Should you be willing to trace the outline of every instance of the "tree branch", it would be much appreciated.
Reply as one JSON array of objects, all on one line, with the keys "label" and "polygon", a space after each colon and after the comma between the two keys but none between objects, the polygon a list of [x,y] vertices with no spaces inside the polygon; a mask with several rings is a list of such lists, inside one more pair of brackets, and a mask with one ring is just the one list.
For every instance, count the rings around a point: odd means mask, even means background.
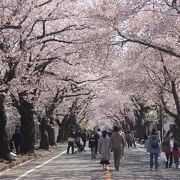
[{"label": "tree branch", "polygon": [[110,76],[104,76],[102,77],[101,77],[97,79],[93,79],[81,81],[75,81],[74,79],[68,78],[62,78],[59,80],[65,81],[69,81],[73,82],[77,84],[80,84],[88,82],[95,82],[101,80],[102,80],[109,77]]},{"label": "tree branch", "polygon": [[43,25],[43,35],[41,36],[36,37],[37,39],[41,39],[45,37],[52,36],[50,35],[55,35],[66,31],[70,30],[71,27],[75,27],[75,25],[70,25],[60,30],[48,33],[45,33],[45,21],[42,22],[44,22]]},{"label": "tree branch", "polygon": [[160,90],[160,93],[159,93],[162,104],[164,109],[166,113],[170,115],[171,117],[175,118],[178,116],[172,112],[168,109],[166,104],[164,100],[163,91],[164,90]]},{"label": "tree branch", "polygon": [[175,57],[180,58],[180,54],[179,54],[175,52],[171,49],[163,47],[161,47],[152,43],[141,40],[136,39],[134,38],[135,39],[126,36],[121,33],[118,29],[115,29],[118,33],[119,36],[125,39],[126,39],[127,42],[130,42],[139,44],[143,45],[147,47],[149,47],[153,49],[157,50],[166,54],[168,54]]},{"label": "tree branch", "polygon": [[48,4],[49,3],[53,1],[51,0],[47,0],[47,1],[41,4],[35,6],[35,8],[41,7]]},{"label": "tree branch", "polygon": [[61,43],[72,44],[74,42],[72,41],[68,41],[57,39],[53,38],[55,39],[52,38],[50,39],[48,39],[41,42],[44,44],[45,44],[49,42],[56,42]]}]

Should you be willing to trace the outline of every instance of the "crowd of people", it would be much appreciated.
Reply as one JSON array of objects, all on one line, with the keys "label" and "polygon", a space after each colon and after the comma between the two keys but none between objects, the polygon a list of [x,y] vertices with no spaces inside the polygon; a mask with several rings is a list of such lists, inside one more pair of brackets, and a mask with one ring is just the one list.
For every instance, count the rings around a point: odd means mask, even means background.
[{"label": "crowd of people", "polygon": [[[102,131],[102,133],[100,129],[94,130],[85,130],[81,132],[79,131],[75,132],[72,129],[68,137],[68,141],[67,154],[69,154],[71,148],[71,153],[73,154],[77,152],[81,152],[85,151],[85,147],[89,146],[91,153],[91,159],[97,159],[97,153],[101,156],[100,162],[103,166],[103,169],[106,170],[109,163],[110,156],[112,151],[114,158],[114,164],[115,170],[119,171],[120,161],[121,158],[124,157],[124,151],[125,147],[131,149],[133,145],[136,149],[135,131],[131,131],[123,132],[118,126],[114,126],[112,131],[111,129]],[[149,159],[150,166],[150,170],[153,170],[153,167],[157,172],[159,164],[158,160],[161,154],[164,154],[165,159],[166,163],[165,164],[165,168],[172,168],[173,162],[176,168],[178,168],[180,164],[179,160],[180,156],[180,147],[178,143],[173,136],[173,134],[169,131],[166,133],[161,143],[161,141],[159,132],[156,129],[152,129],[151,133],[147,136],[146,145],[147,151],[150,155],[150,161]],[[16,129],[10,141],[10,149],[12,152],[14,148],[17,155],[23,154],[23,136],[21,132],[17,129]]]},{"label": "crowd of people", "polygon": [[[136,149],[135,131],[130,131],[124,132],[118,127],[114,125],[113,130],[105,130],[101,132],[100,129],[88,131],[84,130],[83,132],[76,132],[76,133],[72,130],[68,137],[68,141],[67,154],[69,154],[70,147],[73,153],[75,153],[74,149],[76,146],[79,152],[85,151],[85,147],[87,146],[87,140],[88,142],[88,146],[91,151],[91,158],[92,160],[97,158],[98,152],[100,156],[100,164],[102,164],[104,170],[107,170],[107,165],[110,164],[109,160],[112,151],[114,158],[114,166],[116,171],[119,171],[120,164],[120,160],[124,155],[124,151],[125,147],[131,149],[133,145]],[[150,155],[150,170],[154,170],[152,169],[158,170],[158,163],[159,165],[158,159],[161,153],[165,153],[166,163],[166,168],[171,168],[174,162],[176,168],[180,167],[179,166],[180,150],[179,146],[177,142],[173,137],[172,133],[168,132],[167,133],[162,142],[161,141],[160,136],[156,129],[152,129],[151,133],[148,136],[146,145],[147,151]]]},{"label": "crowd of people", "polygon": [[105,170],[107,169],[106,165],[110,164],[109,161],[111,152],[113,152],[114,158],[114,162],[115,170],[119,171],[120,162],[120,158],[124,156],[124,149],[127,143],[127,145],[128,149],[131,149],[133,144],[136,148],[134,131],[131,132],[129,131],[125,133],[122,131],[116,126],[115,125],[111,131],[110,128],[107,132],[106,130],[102,131],[102,133],[100,129],[87,131],[85,129],[82,133],[80,132],[74,132],[72,129],[69,135],[68,140],[67,154],[69,154],[70,148],[72,152],[73,155],[75,152],[75,147],[77,147],[77,152],[80,152],[85,151],[85,148],[88,140],[88,147],[90,148],[91,152],[91,158],[92,160],[97,158],[97,154],[99,153],[101,157],[100,164],[104,165],[103,166],[104,171]]}]

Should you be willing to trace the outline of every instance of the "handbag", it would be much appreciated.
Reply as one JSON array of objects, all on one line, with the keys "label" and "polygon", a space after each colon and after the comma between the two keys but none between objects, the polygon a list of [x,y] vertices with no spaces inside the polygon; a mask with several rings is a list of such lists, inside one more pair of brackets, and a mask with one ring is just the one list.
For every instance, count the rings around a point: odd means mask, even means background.
[{"label": "handbag", "polygon": [[167,159],[164,153],[162,151],[159,156],[160,157],[160,161],[163,162],[167,162]]},{"label": "handbag", "polygon": [[169,142],[163,141],[162,144],[162,152],[169,153],[170,153],[170,146]]}]

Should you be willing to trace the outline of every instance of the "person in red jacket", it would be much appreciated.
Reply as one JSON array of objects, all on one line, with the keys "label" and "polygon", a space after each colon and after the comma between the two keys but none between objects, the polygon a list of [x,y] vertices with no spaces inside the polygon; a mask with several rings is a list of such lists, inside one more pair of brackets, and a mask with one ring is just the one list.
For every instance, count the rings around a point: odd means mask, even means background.
[{"label": "person in red jacket", "polygon": [[72,129],[68,137],[68,141],[67,154],[69,154],[70,147],[72,150],[72,154],[74,154],[74,144],[75,138],[75,134],[73,130]]},{"label": "person in red jacket", "polygon": [[174,143],[173,151],[172,154],[174,159],[174,163],[177,169],[179,167],[179,163],[180,153],[180,148],[179,148],[177,143]]}]

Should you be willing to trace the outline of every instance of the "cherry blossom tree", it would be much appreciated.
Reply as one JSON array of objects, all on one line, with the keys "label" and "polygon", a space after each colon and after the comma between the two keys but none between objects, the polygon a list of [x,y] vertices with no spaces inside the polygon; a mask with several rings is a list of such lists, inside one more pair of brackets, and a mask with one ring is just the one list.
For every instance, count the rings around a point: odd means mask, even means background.
[{"label": "cherry blossom tree", "polygon": [[[41,0],[37,1],[17,1],[12,3],[8,0],[4,0],[2,4],[1,24],[0,29],[2,35],[1,42],[1,54],[3,58],[2,65],[3,70],[2,74],[5,78],[4,87],[8,86],[8,92],[12,98],[12,105],[17,108],[20,115],[21,129],[24,135],[24,147],[25,153],[33,150],[33,133],[32,135],[34,120],[34,112],[36,109],[36,103],[39,97],[40,98],[44,99],[42,91],[46,91],[47,85],[43,85],[44,79],[47,83],[52,80],[56,84],[59,79],[67,79],[68,76],[72,76],[73,68],[68,67],[74,65],[80,65],[73,69],[78,72],[80,68],[87,73],[87,68],[82,68],[86,64],[88,59],[97,57],[98,50],[91,56],[89,52],[96,46],[94,38],[98,33],[94,33],[93,27],[87,26],[87,22],[80,20],[80,12],[81,2],[65,1],[45,1]],[[51,107],[44,107],[46,111],[45,115],[50,117],[57,102],[54,102]],[[76,90],[76,85],[71,83],[71,89]],[[92,34],[91,39],[87,35],[90,30]],[[7,70],[8,66],[10,67],[10,74]],[[79,76],[79,72],[74,76]],[[55,101],[60,101],[58,97]],[[8,72],[10,77],[6,76]],[[90,45],[94,45],[89,49]],[[62,70],[58,72],[60,67]],[[62,90],[64,86],[62,83]],[[85,48],[83,47],[86,42]]]},{"label": "cherry blossom tree", "polygon": [[[119,88],[124,89],[130,96],[134,95],[144,97],[150,101],[155,103],[160,101],[159,96],[159,88],[150,81],[147,71],[147,67],[151,66],[153,70],[155,66],[160,70],[162,66],[159,55],[160,54],[166,57],[167,61],[169,61],[168,67],[174,68],[173,67],[177,66],[179,58],[179,24],[178,1],[143,1],[139,0],[135,1],[121,2],[115,0],[113,1],[104,0],[100,1],[91,1],[89,13],[90,17],[95,19],[95,22],[107,29],[111,29],[111,38],[108,44],[112,46],[119,52],[119,56],[117,56],[116,65],[121,62],[120,71],[116,69],[120,77],[119,83]],[[177,94],[173,98],[177,104],[177,108],[179,106],[178,95]],[[174,84],[174,88],[178,88],[178,84]],[[172,108],[174,105],[173,101],[171,101]],[[178,68],[174,72],[179,73]],[[166,88],[171,91],[172,87],[168,87],[171,89]],[[175,117],[176,126],[177,125],[177,121]]]},{"label": "cherry blossom tree", "polygon": [[[135,116],[140,126],[150,104],[162,107],[164,111],[175,119],[176,126],[179,128],[179,86],[178,74],[179,76],[178,64],[180,56],[179,49],[179,0],[162,0],[158,1],[144,0],[135,0],[125,1],[111,0],[85,1],[79,0],[75,1],[69,0],[38,0],[34,1],[17,0],[12,2],[8,0],[1,1],[0,18],[1,23],[0,28],[0,50],[1,86],[0,93],[5,94],[5,98],[10,102],[9,97],[11,97],[12,104],[20,115],[21,129],[24,135],[25,152],[33,151],[33,128],[35,119],[39,120],[41,127],[41,147],[48,149],[49,143],[54,144],[52,140],[53,135],[51,125],[57,123],[62,130],[63,137],[66,138],[66,134],[70,127],[66,125],[71,123],[78,128],[81,123],[85,120],[92,127],[101,121],[102,123],[112,124],[109,119],[115,117],[121,119],[132,128],[132,123]],[[61,119],[57,119],[57,114],[61,114]],[[133,118],[133,109],[136,109],[135,113]],[[0,113],[4,117],[5,114]],[[5,118],[2,122],[6,122]]]},{"label": "cherry blossom tree", "polygon": [[[46,1],[48,2],[40,1],[33,2],[19,1],[12,3],[8,0],[2,2],[1,26],[0,28],[2,36],[1,41],[1,54],[3,58],[2,63],[7,65],[9,66],[2,66],[5,70],[1,72],[4,77],[4,86],[7,84],[13,100],[13,104],[17,109],[21,116],[21,130],[24,135],[24,147],[25,152],[32,151],[33,149],[33,139],[32,135],[33,123],[33,114],[34,106],[33,102],[36,96],[39,92],[38,85],[43,74],[46,73],[45,70],[49,64],[56,60],[62,61],[68,63],[62,56],[68,48],[62,44],[73,44],[72,34],[68,41],[67,36],[63,32],[71,30],[71,28],[75,29],[77,26],[76,22],[71,20],[73,16],[72,7],[73,4],[69,0],[69,6],[62,1]],[[63,48],[63,52],[54,54],[55,51],[59,52],[58,48]],[[56,23],[62,21],[62,17],[65,20],[60,24]],[[56,47],[51,45],[56,42]],[[70,8],[67,11],[67,5]],[[67,24],[72,21],[71,25]],[[8,72],[6,69],[10,67]],[[43,10],[46,6],[46,11]],[[16,78],[12,80],[15,76]]]}]

